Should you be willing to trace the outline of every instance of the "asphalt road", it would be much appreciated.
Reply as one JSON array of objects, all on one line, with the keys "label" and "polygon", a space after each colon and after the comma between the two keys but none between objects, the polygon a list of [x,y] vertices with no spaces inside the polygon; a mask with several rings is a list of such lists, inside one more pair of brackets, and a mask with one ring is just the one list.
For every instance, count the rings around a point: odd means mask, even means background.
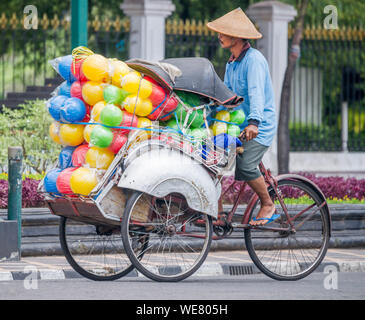
[{"label": "asphalt road", "polygon": [[191,277],[179,283],[158,283],[144,278],[125,278],[112,282],[96,282],[81,278],[61,280],[38,280],[34,282],[29,279],[23,280],[4,281],[0,283],[0,300],[14,299],[19,300],[61,300],[65,299],[80,300],[88,299],[109,300],[139,300],[145,302],[149,300],[246,300],[254,299],[275,300],[326,300],[365,299],[365,273],[361,272],[351,273],[343,272],[332,274],[316,272],[304,279],[294,282],[282,282],[273,280],[261,274],[257,275],[206,277]]}]

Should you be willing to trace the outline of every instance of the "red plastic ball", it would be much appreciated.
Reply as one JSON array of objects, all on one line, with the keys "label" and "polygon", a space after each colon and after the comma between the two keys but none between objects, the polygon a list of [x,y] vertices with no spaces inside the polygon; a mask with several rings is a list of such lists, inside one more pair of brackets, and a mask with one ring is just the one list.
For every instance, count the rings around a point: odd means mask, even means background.
[{"label": "red plastic ball", "polygon": [[88,144],[85,144],[78,146],[74,151],[72,155],[72,165],[75,167],[79,167],[83,165],[85,161],[85,156],[88,150],[89,150],[89,146]]},{"label": "red plastic ball", "polygon": [[70,186],[70,180],[72,173],[79,167],[71,167],[64,169],[58,176],[56,182],[56,186],[58,191],[63,194],[71,194],[73,193]]}]

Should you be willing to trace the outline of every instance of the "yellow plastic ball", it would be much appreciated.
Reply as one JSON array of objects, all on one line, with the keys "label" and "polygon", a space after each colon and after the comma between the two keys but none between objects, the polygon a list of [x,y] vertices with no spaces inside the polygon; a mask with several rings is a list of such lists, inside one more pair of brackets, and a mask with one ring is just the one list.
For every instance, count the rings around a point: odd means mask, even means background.
[{"label": "yellow plastic ball", "polygon": [[[151,128],[152,124],[151,120],[147,118],[143,117],[139,117],[141,118],[138,118],[138,123],[137,127],[140,128]],[[148,130],[142,131],[144,130],[139,130],[147,135],[147,138],[150,138],[152,134],[152,131]]]},{"label": "yellow plastic ball", "polygon": [[109,68],[108,61],[106,58],[101,55],[97,54],[93,54],[93,55],[88,56],[84,61],[82,65],[82,70],[87,79],[93,81],[101,81],[107,77]]},{"label": "yellow plastic ball", "polygon": [[70,180],[70,186],[73,193],[88,196],[94,188],[98,183],[98,179],[95,170],[87,168],[82,167],[77,169],[72,173]]},{"label": "yellow plastic ball", "polygon": [[216,119],[228,122],[230,122],[230,114],[229,112],[225,110],[222,110],[218,112],[215,117]]},{"label": "yellow plastic ball", "polygon": [[148,98],[151,95],[152,91],[152,83],[144,79],[142,79],[139,90],[138,96],[144,99]]},{"label": "yellow plastic ball", "polygon": [[86,125],[84,129],[84,133],[83,134],[85,141],[87,141],[87,143],[90,143],[90,137],[91,133],[95,126],[96,125]]},{"label": "yellow plastic ball", "polygon": [[214,137],[215,136],[216,136],[223,133],[227,133],[227,125],[226,123],[216,122],[215,122],[212,127]]},{"label": "yellow plastic ball", "polygon": [[144,117],[148,115],[152,112],[153,108],[153,106],[150,100],[148,99],[142,99],[136,96],[137,95],[133,95],[128,97],[127,97],[124,104],[124,108],[130,113],[134,113],[138,116]]},{"label": "yellow plastic ball", "polygon": [[49,129],[49,133],[51,137],[51,138],[54,142],[58,144],[62,144],[60,138],[59,133],[60,127],[60,123],[55,121],[50,125]]},{"label": "yellow plastic ball", "polygon": [[149,119],[144,117],[140,117],[139,119],[138,117],[138,123],[137,127],[142,128],[151,127],[152,125],[152,121]]},{"label": "yellow plastic ball", "polygon": [[122,61],[118,60],[113,60],[111,61],[112,73],[112,84],[116,86],[121,87],[122,85],[122,80],[124,76],[128,74],[130,70],[127,64]]},{"label": "yellow plastic ball", "polygon": [[99,122],[100,120],[100,115],[102,111],[106,105],[106,102],[104,101],[98,101],[93,107],[91,111],[91,117],[94,121]]},{"label": "yellow plastic ball", "polygon": [[103,93],[103,88],[101,84],[101,82],[89,81],[83,85],[82,90],[82,96],[86,103],[92,106],[93,106],[100,101],[104,100]]},{"label": "yellow plastic ball", "polygon": [[137,94],[140,83],[142,80],[142,79],[139,73],[132,71],[125,75],[122,80],[122,89],[132,94]]},{"label": "yellow plastic ball", "polygon": [[112,151],[106,148],[99,148],[94,146],[90,148],[87,152],[85,156],[85,163],[89,165],[92,168],[101,169],[105,169],[105,170],[109,167],[113,160],[115,155]]},{"label": "yellow plastic ball", "polygon": [[84,142],[84,125],[70,124],[61,124],[59,134],[61,143],[70,146],[77,146]]}]

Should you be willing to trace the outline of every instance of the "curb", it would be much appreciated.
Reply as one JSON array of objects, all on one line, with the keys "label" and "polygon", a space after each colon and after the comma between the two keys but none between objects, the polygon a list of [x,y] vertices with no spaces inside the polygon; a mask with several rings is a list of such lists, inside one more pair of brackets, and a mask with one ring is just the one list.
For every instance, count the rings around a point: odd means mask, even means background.
[{"label": "curb", "polygon": [[[25,271],[10,271],[0,272],[0,282],[4,281],[21,280],[29,279],[34,280],[56,280],[79,279],[87,279],[75,271],[71,270],[43,269],[38,269],[31,265],[25,267]],[[250,275],[257,274],[261,274],[261,272],[253,263],[241,264],[211,263],[203,264],[191,277],[234,276]],[[365,272],[365,261],[355,261],[351,262],[324,262],[313,272],[324,272],[328,266],[335,267],[340,272]],[[135,269],[124,277],[141,278],[147,278]]]}]

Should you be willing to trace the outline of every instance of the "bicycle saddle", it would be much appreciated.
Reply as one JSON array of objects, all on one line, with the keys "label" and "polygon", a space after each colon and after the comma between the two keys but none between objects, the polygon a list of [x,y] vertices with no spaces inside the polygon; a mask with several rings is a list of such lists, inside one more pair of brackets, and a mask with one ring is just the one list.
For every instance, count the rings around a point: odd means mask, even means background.
[{"label": "bicycle saddle", "polygon": [[[179,90],[191,92],[208,97],[223,105],[234,105],[242,102],[243,98],[238,96],[228,88],[218,76],[212,64],[208,59],[200,57],[190,57],[186,58],[171,58],[162,60],[158,63],[150,62],[136,59],[127,61],[128,66],[151,77],[168,89],[171,90]],[[170,65],[177,67],[180,72],[177,73],[175,77],[171,77],[166,68],[162,68],[164,64],[166,66]]]}]

